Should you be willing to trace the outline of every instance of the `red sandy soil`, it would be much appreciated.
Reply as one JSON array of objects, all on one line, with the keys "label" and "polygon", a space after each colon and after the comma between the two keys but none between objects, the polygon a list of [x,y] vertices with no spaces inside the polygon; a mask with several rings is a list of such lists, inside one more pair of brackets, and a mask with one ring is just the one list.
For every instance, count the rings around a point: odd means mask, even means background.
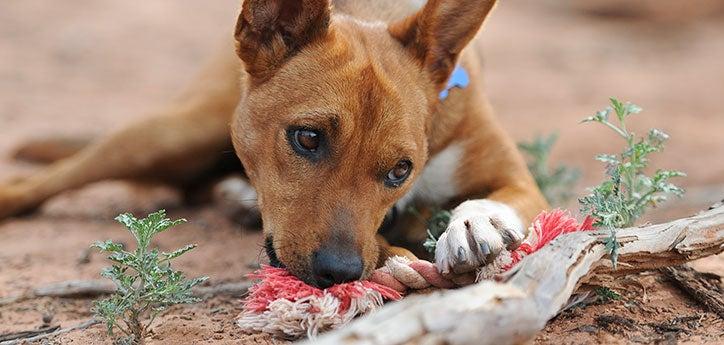
[{"label": "red sandy soil", "polygon": [[[601,178],[601,166],[591,159],[595,153],[616,151],[620,145],[615,137],[592,125],[578,125],[579,120],[606,105],[609,95],[637,102],[646,111],[632,120],[637,131],[658,125],[672,136],[669,146],[654,164],[686,171],[690,176],[680,182],[691,191],[685,198],[650,214],[649,221],[659,221],[689,215],[724,197],[724,111],[722,105],[724,78],[724,22],[713,11],[688,13],[686,19],[665,13],[598,11],[596,5],[580,6],[567,1],[508,1],[501,3],[482,34],[486,48],[489,97],[507,129],[519,140],[556,131],[561,135],[553,158],[581,168],[585,177],[578,188],[578,193]],[[141,3],[104,0],[82,0],[61,3],[36,0],[4,1],[0,24],[0,157],[0,179],[30,172],[35,166],[14,162],[8,157],[13,147],[23,140],[49,135],[97,136],[143,117],[146,111],[173,97],[191,77],[211,49],[230,36],[239,1],[152,0]],[[163,187],[140,186],[124,182],[104,182],[58,196],[33,215],[0,223],[0,298],[53,282],[98,278],[99,270],[108,264],[100,254],[87,250],[92,241],[109,238],[129,243],[130,238],[111,218],[119,212],[130,210],[141,213],[168,206],[173,217],[185,217],[191,222],[159,237],[156,244],[166,250],[194,242],[200,247],[180,259],[177,266],[191,276],[210,275],[210,284],[239,280],[263,259],[260,233],[242,228],[211,206],[192,208],[181,205],[178,191]],[[571,310],[556,317],[538,337],[535,343],[723,343],[722,321],[675,288],[656,272],[629,277],[612,286],[624,299]],[[233,323],[240,307],[239,297],[217,297],[195,305],[170,308],[155,323],[155,333],[148,343],[275,343],[266,337],[242,335]],[[89,319],[90,299],[40,298],[0,307],[0,334],[38,328],[44,315],[52,316],[51,323],[65,327]],[[49,339],[47,343],[110,344],[101,325]],[[695,262],[695,268],[724,275],[724,259],[720,256]],[[678,320],[677,328],[660,326]]]}]

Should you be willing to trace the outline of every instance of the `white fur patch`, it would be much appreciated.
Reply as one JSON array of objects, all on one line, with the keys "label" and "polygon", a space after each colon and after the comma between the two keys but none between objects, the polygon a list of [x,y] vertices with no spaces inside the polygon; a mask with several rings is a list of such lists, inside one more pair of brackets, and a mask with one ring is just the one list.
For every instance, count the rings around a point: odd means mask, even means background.
[{"label": "white fur patch", "polygon": [[398,201],[397,205],[400,210],[404,210],[412,201],[420,201],[430,205],[441,205],[457,195],[457,187],[454,179],[455,173],[459,167],[460,162],[463,152],[463,147],[458,144],[454,144],[447,147],[429,159],[421,174],[409,192]]},{"label": "white fur patch", "polygon": [[513,208],[500,202],[484,199],[465,201],[453,210],[451,219],[447,229],[438,240],[435,253],[435,259],[438,269],[444,273],[454,272],[459,273],[469,272],[492,261],[510,242],[520,242],[524,236],[524,229],[522,221]]},{"label": "white fur patch", "polygon": [[237,176],[231,176],[225,178],[214,186],[212,193],[215,202],[220,205],[231,210],[249,210],[257,206],[257,194],[255,188],[248,183],[247,180]]}]

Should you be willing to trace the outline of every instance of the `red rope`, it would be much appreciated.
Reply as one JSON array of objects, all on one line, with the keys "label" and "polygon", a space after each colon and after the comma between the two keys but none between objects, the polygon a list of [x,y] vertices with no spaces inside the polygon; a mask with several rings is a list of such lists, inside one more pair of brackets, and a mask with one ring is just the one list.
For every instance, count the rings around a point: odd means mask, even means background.
[{"label": "red rope", "polygon": [[[293,301],[310,295],[321,296],[327,291],[343,300],[342,309],[346,309],[349,303],[349,299],[358,296],[362,288],[371,288],[381,293],[384,298],[396,300],[405,292],[433,287],[446,289],[460,286],[441,274],[433,263],[423,260],[412,261],[402,257],[389,258],[384,266],[374,271],[367,281],[338,284],[324,291],[306,284],[283,269],[279,269],[266,266],[248,277],[262,280],[250,290],[250,295],[245,304],[246,308],[259,312],[264,310],[270,302],[276,299],[285,299]],[[540,214],[532,222],[528,236],[518,249],[509,253],[510,261],[498,265],[501,274],[514,266],[526,256],[535,252],[562,234],[593,230],[593,219],[587,216],[581,224],[567,212],[558,209]]]},{"label": "red rope", "polygon": [[[412,261],[402,257],[393,257],[388,259],[384,266],[378,269],[365,281],[357,281],[336,285],[323,290],[306,284],[285,270],[268,266],[264,266],[249,277],[260,279],[259,283],[251,288],[244,304],[244,308],[237,323],[245,332],[264,332],[286,337],[313,336],[319,332],[337,327],[349,321],[357,315],[366,313],[382,306],[385,300],[398,300],[407,291],[428,288],[452,288],[459,285],[441,274],[433,263],[422,260]],[[528,236],[520,247],[512,252],[501,253],[496,261],[481,268],[478,273],[478,278],[490,278],[511,268],[526,256],[531,254],[562,234],[593,229],[592,220],[589,216],[580,224],[566,212],[559,210],[542,213],[536,218],[531,226]]]},{"label": "red rope", "polygon": [[[433,263],[423,260],[412,261],[399,257],[389,259],[384,266],[374,271],[368,280],[381,285],[386,286],[402,293],[412,290],[422,289],[431,287],[440,288],[452,288],[458,285],[440,273]],[[525,241],[515,250],[509,253],[510,261],[500,265],[501,273],[505,272],[520,262],[524,257],[533,253],[561,235],[573,232],[593,230],[593,218],[587,216],[581,224],[567,212],[557,209],[552,211],[540,213],[534,220],[529,230],[529,234]]]}]

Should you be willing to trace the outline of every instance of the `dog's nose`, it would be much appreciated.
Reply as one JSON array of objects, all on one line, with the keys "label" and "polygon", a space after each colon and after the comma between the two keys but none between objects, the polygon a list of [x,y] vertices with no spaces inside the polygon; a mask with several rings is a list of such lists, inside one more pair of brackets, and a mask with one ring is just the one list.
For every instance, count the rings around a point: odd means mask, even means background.
[{"label": "dog's nose", "polygon": [[363,272],[363,265],[362,258],[356,253],[337,250],[325,249],[323,248],[314,253],[312,264],[312,268],[314,277],[317,284],[320,288],[326,288],[333,285],[360,279]]}]

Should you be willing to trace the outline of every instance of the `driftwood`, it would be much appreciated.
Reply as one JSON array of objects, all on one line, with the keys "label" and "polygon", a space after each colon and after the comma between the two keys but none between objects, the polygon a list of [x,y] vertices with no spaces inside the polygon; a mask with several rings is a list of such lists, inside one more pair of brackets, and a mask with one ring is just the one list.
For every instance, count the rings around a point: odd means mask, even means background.
[{"label": "driftwood", "polygon": [[715,274],[705,273],[699,272],[688,266],[684,265],[676,267],[667,267],[660,270],[679,287],[683,291],[692,297],[712,312],[717,313],[724,321],[724,292],[721,285],[721,277]]},{"label": "driftwood", "polygon": [[604,231],[573,233],[559,237],[542,249],[526,258],[499,282],[485,281],[457,290],[438,291],[427,295],[414,295],[386,306],[376,313],[360,319],[345,327],[327,334],[314,341],[314,344],[514,344],[530,340],[561,310],[579,285],[595,274],[618,275],[681,264],[687,261],[722,252],[724,248],[724,205],[720,204],[695,216],[662,224],[618,230],[618,238],[623,244],[619,251],[619,264],[616,270],[612,268],[603,241],[609,232]]},{"label": "driftwood", "polygon": [[[35,298],[44,297],[74,298],[79,297],[94,297],[109,294],[115,292],[115,286],[112,282],[105,280],[75,280],[73,281],[66,281],[43,286],[29,290],[24,293],[7,297],[0,298],[0,306],[11,304]],[[205,298],[218,295],[223,295],[240,296],[245,294],[251,286],[253,282],[247,281],[231,283],[223,283],[210,286],[198,286],[193,288],[193,293],[195,297]]]}]

